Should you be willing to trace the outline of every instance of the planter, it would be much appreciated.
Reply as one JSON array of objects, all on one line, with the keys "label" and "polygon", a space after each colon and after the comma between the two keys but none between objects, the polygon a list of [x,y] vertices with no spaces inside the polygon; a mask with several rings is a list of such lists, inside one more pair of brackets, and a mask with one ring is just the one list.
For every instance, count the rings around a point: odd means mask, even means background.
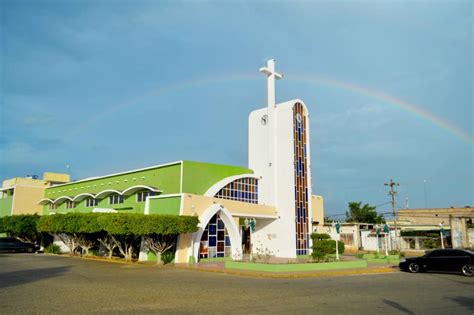
[{"label": "planter", "polygon": [[293,272],[316,271],[333,270],[344,269],[367,268],[367,260],[356,260],[354,261],[335,262],[323,263],[316,263],[294,264],[270,264],[254,263],[231,261],[225,261],[225,269],[234,269],[254,271],[273,272]]}]

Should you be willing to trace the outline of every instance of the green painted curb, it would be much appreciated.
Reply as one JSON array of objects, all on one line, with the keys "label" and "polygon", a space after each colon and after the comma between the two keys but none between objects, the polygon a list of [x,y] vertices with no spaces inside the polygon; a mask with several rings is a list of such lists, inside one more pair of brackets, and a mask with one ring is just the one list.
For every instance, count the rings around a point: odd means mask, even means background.
[{"label": "green painted curb", "polygon": [[249,263],[245,262],[225,261],[225,269],[230,269],[249,270],[253,271],[276,272],[290,272],[313,271],[336,270],[341,269],[367,268],[367,260],[358,260],[356,261],[337,262],[323,263],[317,263],[295,264],[271,264]]}]

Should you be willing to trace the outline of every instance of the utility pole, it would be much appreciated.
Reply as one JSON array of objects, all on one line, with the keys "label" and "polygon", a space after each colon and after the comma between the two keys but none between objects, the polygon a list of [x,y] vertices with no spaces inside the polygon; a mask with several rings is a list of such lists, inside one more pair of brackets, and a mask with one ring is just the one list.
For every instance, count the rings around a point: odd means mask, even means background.
[{"label": "utility pole", "polygon": [[398,193],[394,190],[394,186],[399,186],[399,183],[395,183],[391,178],[389,183],[384,183],[385,186],[389,186],[390,188],[390,190],[388,194],[392,196],[391,197],[392,201],[391,200],[393,213],[395,232],[395,244],[397,249],[399,249],[398,238],[397,221],[397,217],[395,205],[395,195]]}]

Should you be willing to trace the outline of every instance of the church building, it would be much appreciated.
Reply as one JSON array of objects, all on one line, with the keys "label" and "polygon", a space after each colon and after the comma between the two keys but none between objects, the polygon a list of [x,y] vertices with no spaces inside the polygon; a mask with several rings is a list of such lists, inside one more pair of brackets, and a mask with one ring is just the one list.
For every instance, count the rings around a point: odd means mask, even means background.
[{"label": "church building", "polygon": [[[185,263],[207,258],[230,257],[240,259],[243,255],[258,252],[285,258],[292,258],[309,253],[311,246],[310,234],[313,230],[313,225],[323,224],[323,197],[313,195],[311,180],[311,161],[309,116],[307,107],[302,100],[297,99],[275,104],[275,81],[283,77],[275,71],[275,60],[268,60],[266,67],[259,69],[267,78],[268,101],[266,107],[252,111],[249,116],[248,168],[190,161],[180,161],[47,187],[43,197],[39,202],[43,207],[43,214],[75,212],[100,212],[189,215],[197,215],[200,221],[199,229],[196,233],[180,235],[176,248],[175,263]],[[151,254],[142,246],[140,260],[148,260]]]}]

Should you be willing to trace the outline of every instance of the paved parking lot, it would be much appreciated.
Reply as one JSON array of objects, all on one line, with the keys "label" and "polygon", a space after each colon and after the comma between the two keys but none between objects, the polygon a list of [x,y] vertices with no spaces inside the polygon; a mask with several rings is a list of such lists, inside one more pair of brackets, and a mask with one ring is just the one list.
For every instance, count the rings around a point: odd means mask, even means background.
[{"label": "paved parking lot", "polygon": [[0,254],[0,314],[22,313],[180,313],[282,313],[332,314],[336,313],[367,314],[468,314],[474,314],[474,279],[450,274],[413,274],[401,273],[355,276],[296,279],[264,279],[180,269],[138,265],[129,265],[92,261],[83,259],[35,254]]}]

